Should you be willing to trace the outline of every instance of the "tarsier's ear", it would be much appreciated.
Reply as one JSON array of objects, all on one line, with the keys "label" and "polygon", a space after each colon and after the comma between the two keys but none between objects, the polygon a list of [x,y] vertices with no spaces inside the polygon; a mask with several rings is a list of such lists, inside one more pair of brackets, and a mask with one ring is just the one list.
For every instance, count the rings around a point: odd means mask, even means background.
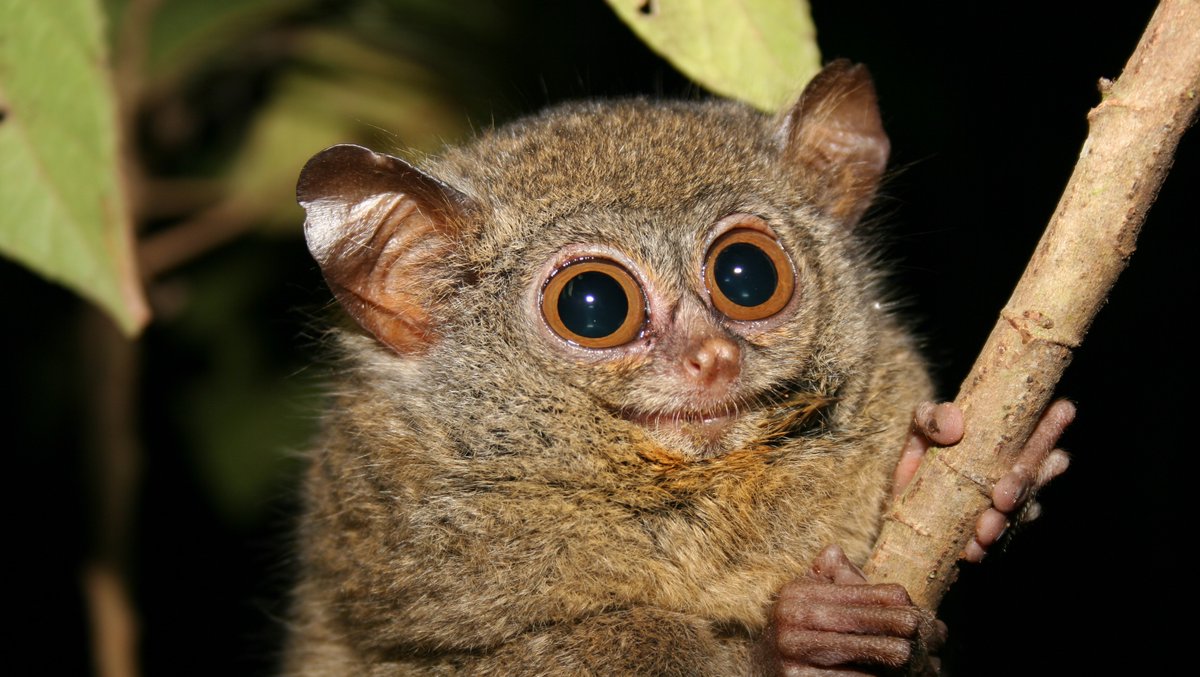
[{"label": "tarsier's ear", "polygon": [[417,353],[436,337],[430,312],[434,297],[431,292],[445,277],[444,257],[453,247],[470,201],[464,195],[399,159],[354,145],[336,145],[317,154],[306,165],[298,178],[297,199],[306,210],[305,235],[309,249],[339,302],[360,325],[398,353]]},{"label": "tarsier's ear", "polygon": [[792,165],[800,178],[811,190],[818,205],[830,215],[847,223],[856,222],[870,203],[886,166],[890,145],[882,126],[873,81],[864,66],[840,59],[829,64],[811,80],[793,107],[785,113],[779,132],[785,161]]}]

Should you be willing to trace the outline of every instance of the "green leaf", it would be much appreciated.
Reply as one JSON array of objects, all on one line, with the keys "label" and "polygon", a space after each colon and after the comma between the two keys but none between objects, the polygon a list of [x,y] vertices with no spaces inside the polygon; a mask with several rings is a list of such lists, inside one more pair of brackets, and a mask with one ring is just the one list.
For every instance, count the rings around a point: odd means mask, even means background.
[{"label": "green leaf", "polygon": [[135,334],[149,318],[136,268],[130,218],[119,172],[116,104],[109,75],[103,20],[96,0],[61,0],[34,2],[27,0],[0,0],[0,205],[0,252],[97,303],[113,316],[125,332]]},{"label": "green leaf", "polygon": [[807,0],[606,0],[609,5],[640,38],[687,76],[712,91],[724,96],[742,100],[764,111],[775,112],[791,102],[820,68],[820,56]]}]

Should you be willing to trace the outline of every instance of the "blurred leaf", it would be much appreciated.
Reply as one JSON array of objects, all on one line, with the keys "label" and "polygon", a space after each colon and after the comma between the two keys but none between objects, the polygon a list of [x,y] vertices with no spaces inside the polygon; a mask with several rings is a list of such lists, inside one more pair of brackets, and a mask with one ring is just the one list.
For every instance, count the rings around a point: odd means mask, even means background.
[{"label": "blurred leaf", "polygon": [[355,137],[353,125],[347,120],[327,115],[318,108],[310,108],[301,94],[303,87],[289,85],[258,114],[246,143],[241,147],[232,169],[227,175],[230,199],[238,211],[254,222],[261,221],[264,226],[300,234],[304,216],[295,199],[295,185],[300,169],[311,156],[323,148]]},{"label": "blurred leaf", "polygon": [[259,113],[229,175],[231,198],[242,213],[252,213],[268,225],[299,235],[303,214],[295,202],[295,183],[301,167],[313,154],[335,143],[358,142],[379,146],[380,137],[397,137],[410,144],[403,149],[429,150],[465,131],[465,119],[441,90],[432,73],[396,55],[364,46],[343,35],[314,30],[297,38],[309,63],[281,79],[269,104]]},{"label": "blurred leaf", "polygon": [[313,3],[312,0],[169,0],[161,4],[156,11],[150,37],[147,64],[147,72],[150,82],[160,85],[176,81],[216,55],[229,52],[233,48],[255,39],[255,34],[285,14],[295,12]]},{"label": "blurred leaf", "polygon": [[764,111],[774,112],[791,102],[820,67],[820,55],[807,0],[606,0],[609,5],[642,40],[694,81],[721,95],[742,100]]},{"label": "blurred leaf", "polygon": [[453,71],[463,66],[483,75],[495,72],[496,51],[512,51],[512,45],[504,42],[513,24],[517,6],[533,4],[525,0],[499,2],[491,0],[381,0],[361,7],[354,22],[356,31],[380,44],[393,44],[409,54],[425,57],[427,63],[451,66]]},{"label": "blurred leaf", "polygon": [[[450,27],[454,33],[469,33],[477,35],[486,35],[494,33],[496,26],[505,20],[505,9],[495,0],[457,0],[453,3],[442,0],[385,0],[384,4],[388,5],[408,16],[423,17],[426,23],[435,23],[444,27]],[[404,26],[392,26],[393,31]]]},{"label": "blurred leaf", "polygon": [[103,19],[96,0],[58,0],[52,1],[0,0],[0,205],[0,250],[50,279],[60,282],[100,305],[115,318],[126,333],[135,334],[149,319],[136,266],[129,214],[119,175],[116,106],[109,76]]}]

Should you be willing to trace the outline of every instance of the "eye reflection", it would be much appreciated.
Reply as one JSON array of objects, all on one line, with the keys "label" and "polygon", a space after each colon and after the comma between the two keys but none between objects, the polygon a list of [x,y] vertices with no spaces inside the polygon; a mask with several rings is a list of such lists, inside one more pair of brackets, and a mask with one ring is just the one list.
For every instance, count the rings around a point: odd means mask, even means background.
[{"label": "eye reflection", "polygon": [[738,242],[725,247],[716,258],[714,265],[714,278],[722,293],[732,302],[745,307],[759,306],[770,298],[776,289],[778,278],[776,270],[770,258],[759,248],[751,244]]},{"label": "eye reflection", "polygon": [[629,311],[629,302],[621,285],[612,276],[600,271],[585,271],[571,278],[563,288],[557,303],[558,315],[563,325],[573,333],[589,338],[603,338],[616,332],[624,323]]}]

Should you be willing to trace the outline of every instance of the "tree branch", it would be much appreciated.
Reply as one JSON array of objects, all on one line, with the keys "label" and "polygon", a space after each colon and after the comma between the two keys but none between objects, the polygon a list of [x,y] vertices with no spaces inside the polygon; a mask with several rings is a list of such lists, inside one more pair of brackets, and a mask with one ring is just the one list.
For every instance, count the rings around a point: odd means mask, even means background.
[{"label": "tree branch", "polygon": [[956,399],[964,414],[967,434],[956,447],[930,450],[915,478],[887,515],[874,552],[865,569],[872,581],[904,584],[915,603],[934,609],[956,576],[956,563],[973,533],[975,520],[991,504],[990,487],[1009,470],[1050,398],[1056,384],[1135,247],[1137,234],[1171,165],[1178,141],[1195,117],[1200,98],[1200,0],[1162,0],[1119,80],[1101,82],[1102,102],[1088,114],[1090,128],[1073,175],[1039,245]]}]

